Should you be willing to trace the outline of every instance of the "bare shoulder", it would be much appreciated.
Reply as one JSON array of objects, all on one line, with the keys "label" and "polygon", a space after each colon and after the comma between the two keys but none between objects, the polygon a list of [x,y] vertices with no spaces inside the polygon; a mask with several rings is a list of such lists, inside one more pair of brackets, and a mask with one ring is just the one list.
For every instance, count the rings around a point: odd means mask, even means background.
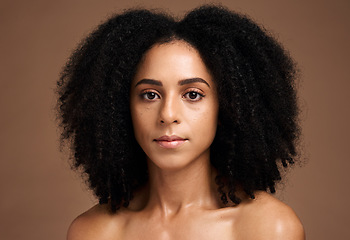
[{"label": "bare shoulder", "polygon": [[276,239],[293,240],[305,240],[305,235],[303,225],[293,210],[287,205],[266,192],[258,192],[256,195],[256,199],[243,203],[241,218],[242,220],[238,223],[245,231],[239,234],[244,239],[259,239],[263,240],[267,239],[272,240]]},{"label": "bare shoulder", "polygon": [[82,240],[99,239],[103,240],[112,239],[118,239],[121,233],[121,229],[123,229],[123,219],[116,214],[110,213],[105,205],[96,205],[76,218],[71,224],[68,231],[67,236],[67,240]]}]

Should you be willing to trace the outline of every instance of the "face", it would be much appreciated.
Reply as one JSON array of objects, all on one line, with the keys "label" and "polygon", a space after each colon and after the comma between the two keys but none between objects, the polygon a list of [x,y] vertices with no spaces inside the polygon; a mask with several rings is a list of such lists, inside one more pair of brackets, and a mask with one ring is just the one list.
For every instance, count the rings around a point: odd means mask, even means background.
[{"label": "face", "polygon": [[130,106],[135,136],[137,141],[147,156],[149,164],[153,164],[159,168],[173,170],[185,167],[196,162],[209,162],[210,146],[215,136],[218,116],[218,102],[215,85],[212,77],[202,60],[197,50],[192,47],[187,43],[182,41],[176,41],[169,43],[155,45],[147,52],[139,65],[131,85],[130,98]]}]

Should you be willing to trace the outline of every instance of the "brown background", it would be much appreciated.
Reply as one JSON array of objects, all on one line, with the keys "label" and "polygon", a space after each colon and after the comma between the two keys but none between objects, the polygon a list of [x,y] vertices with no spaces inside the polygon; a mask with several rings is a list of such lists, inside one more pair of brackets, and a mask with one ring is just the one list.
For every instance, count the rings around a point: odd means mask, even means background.
[{"label": "brown background", "polygon": [[[97,202],[77,175],[70,171],[65,155],[59,152],[54,110],[55,97],[53,93],[60,69],[79,40],[110,14],[129,7],[138,6],[161,8],[180,15],[185,11],[208,1],[150,1],[74,0],[49,1],[1,0],[0,6],[0,239],[49,239],[53,240],[64,239],[68,227],[73,218]],[[302,74],[300,85],[300,100],[303,107],[302,123],[304,130],[304,156],[309,160],[303,168],[296,167],[289,176],[289,181],[282,186],[283,190],[279,197],[292,206],[300,217],[306,229],[307,237],[312,240],[341,239],[350,239],[349,228],[350,201],[348,168],[350,168],[349,160],[350,113],[349,108],[350,68],[349,64],[350,16],[350,0],[319,1],[296,0],[292,1],[227,0],[221,2],[232,9],[246,13],[275,33],[299,64]]]}]

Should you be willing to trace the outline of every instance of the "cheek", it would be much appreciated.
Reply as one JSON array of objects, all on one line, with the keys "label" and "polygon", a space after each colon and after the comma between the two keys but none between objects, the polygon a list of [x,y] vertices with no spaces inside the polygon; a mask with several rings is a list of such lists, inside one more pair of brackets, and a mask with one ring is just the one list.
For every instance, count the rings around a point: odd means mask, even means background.
[{"label": "cheek", "polygon": [[140,119],[142,119],[142,117],[143,113],[138,110],[136,105],[135,101],[131,101],[130,108],[132,122],[135,136],[137,139],[137,134],[139,133],[140,127],[140,123],[141,123]]},{"label": "cheek", "polygon": [[132,120],[134,129],[137,129],[141,126],[139,125],[143,122],[141,121],[143,114],[143,112],[138,111],[135,109],[133,109],[132,112],[131,117],[132,115]]},{"label": "cheek", "polygon": [[214,135],[215,135],[216,131],[218,114],[217,107],[214,105],[209,105],[207,108],[203,109],[200,108],[187,114],[189,118],[188,117],[191,129],[192,128],[194,134],[198,135],[202,135],[204,137],[208,137]]},{"label": "cheek", "polygon": [[152,112],[150,108],[146,107],[134,106],[131,110],[131,114],[134,131],[135,137],[139,140],[144,136],[153,125],[152,126],[152,121],[154,121]]}]

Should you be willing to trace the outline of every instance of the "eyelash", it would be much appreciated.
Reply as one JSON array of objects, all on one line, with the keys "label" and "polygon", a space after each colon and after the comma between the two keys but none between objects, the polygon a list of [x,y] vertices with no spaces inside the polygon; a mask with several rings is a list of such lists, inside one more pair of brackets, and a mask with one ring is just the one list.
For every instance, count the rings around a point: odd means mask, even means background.
[{"label": "eyelash", "polygon": [[[205,97],[205,94],[196,89],[191,89],[187,91],[186,92],[183,96],[183,98],[187,98],[188,100],[192,102],[196,102],[201,100],[201,99]],[[155,101],[155,100],[160,98],[159,94],[157,92],[150,90],[145,90],[140,94],[141,98],[147,101]],[[191,93],[193,93],[197,94],[195,99],[190,99],[188,95]],[[149,98],[148,94],[154,94],[154,98]],[[199,95],[199,99],[197,99],[198,97]],[[187,94],[187,97],[186,96]]]},{"label": "eyelash", "polygon": [[[199,90],[193,89],[191,89],[185,93],[184,96],[191,94],[189,93],[193,93],[197,94],[196,98],[196,99],[191,99],[188,97],[187,97],[189,101],[194,102],[200,101],[201,99],[205,97],[205,95],[201,92]],[[197,99],[197,98],[199,95],[199,99]]]},{"label": "eyelash", "polygon": [[159,94],[151,90],[146,90],[144,91],[140,94],[141,98],[147,101],[153,101],[156,99],[149,99],[148,100],[147,95],[152,93],[153,94],[157,96],[157,100],[158,99],[160,98]]}]

